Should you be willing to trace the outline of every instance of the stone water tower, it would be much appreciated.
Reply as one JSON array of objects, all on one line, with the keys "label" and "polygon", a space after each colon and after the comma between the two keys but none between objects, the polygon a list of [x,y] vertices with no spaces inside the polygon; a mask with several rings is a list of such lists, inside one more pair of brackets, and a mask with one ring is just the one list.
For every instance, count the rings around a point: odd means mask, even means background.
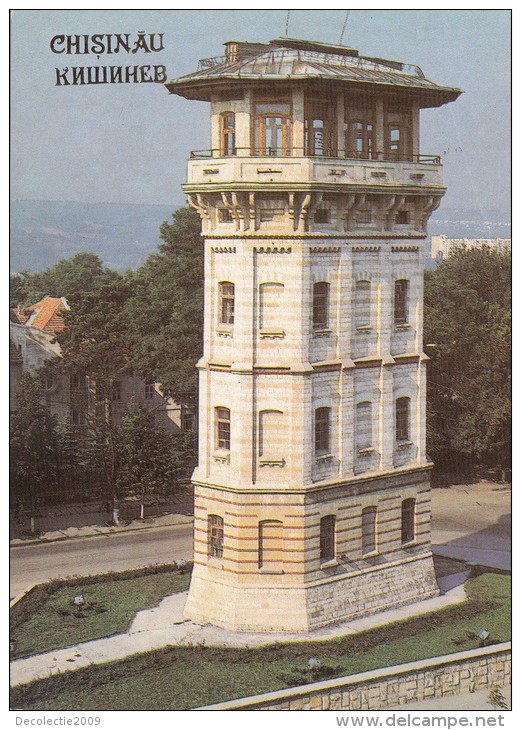
[{"label": "stone water tower", "polygon": [[423,271],[427,220],[444,193],[439,156],[419,153],[419,111],[455,100],[461,92],[430,81],[417,66],[361,55],[353,48],[285,38],[265,43],[227,42],[223,57],[202,60],[197,71],[166,84],[170,93],[211,102],[211,150],[191,152],[184,192],[201,217],[205,252],[204,354],[199,362],[199,464],[192,477],[195,489],[195,537],[194,568],[185,616],[240,631],[304,631],[438,595],[430,546],[430,463],[425,450],[426,360],[422,347]]}]

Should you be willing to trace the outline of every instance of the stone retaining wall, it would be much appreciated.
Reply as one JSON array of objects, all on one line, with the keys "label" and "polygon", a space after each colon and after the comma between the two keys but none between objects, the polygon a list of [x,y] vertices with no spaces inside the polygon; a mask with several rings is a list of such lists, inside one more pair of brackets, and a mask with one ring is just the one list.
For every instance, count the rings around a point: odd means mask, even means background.
[{"label": "stone retaining wall", "polygon": [[406,704],[410,702],[489,689],[495,683],[503,686],[511,684],[511,643],[507,642],[477,649],[334,679],[213,705],[197,708],[202,710],[379,710]]}]

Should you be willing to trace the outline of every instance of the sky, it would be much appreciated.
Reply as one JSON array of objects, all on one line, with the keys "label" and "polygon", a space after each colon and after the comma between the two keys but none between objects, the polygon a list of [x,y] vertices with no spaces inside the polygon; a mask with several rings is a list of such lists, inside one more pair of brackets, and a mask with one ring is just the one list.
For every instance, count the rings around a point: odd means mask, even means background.
[{"label": "sky", "polygon": [[[11,14],[11,199],[182,205],[185,199],[181,189],[190,150],[210,148],[209,104],[170,95],[161,83],[56,86],[56,69],[64,66],[158,64],[166,66],[168,80],[196,70],[199,59],[224,54],[223,43],[229,40],[267,41],[285,35],[288,10],[17,10]],[[446,192],[443,208],[510,210],[510,177],[511,63],[509,10],[350,10],[342,42],[359,50],[362,55],[377,56],[419,65],[430,79],[465,91],[457,101],[438,109],[422,111],[420,152],[442,154]],[[69,56],[52,53],[49,42],[56,35],[69,35],[130,33],[134,39],[139,32],[164,34],[164,50],[157,53],[118,54]],[[339,44],[347,10],[293,10],[289,15],[288,36]]]}]

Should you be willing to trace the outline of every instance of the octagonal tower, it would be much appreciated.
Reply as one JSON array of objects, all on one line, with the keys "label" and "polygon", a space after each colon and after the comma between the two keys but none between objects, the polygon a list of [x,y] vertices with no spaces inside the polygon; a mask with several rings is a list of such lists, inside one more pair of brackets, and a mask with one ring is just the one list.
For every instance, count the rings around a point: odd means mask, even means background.
[{"label": "octagonal tower", "polygon": [[195,488],[195,537],[194,568],[186,612],[188,618],[242,631],[304,631],[427,598],[438,594],[430,548],[430,463],[425,450],[425,355],[422,349],[423,270],[427,220],[444,193],[439,156],[419,153],[419,110],[455,100],[461,92],[429,81],[418,67],[360,55],[352,48],[283,38],[266,44],[227,42],[225,57],[201,60],[199,70],[166,84],[171,93],[211,103],[211,150],[191,152],[185,193],[201,217],[205,251],[204,355],[199,363],[199,463],[192,478]]}]

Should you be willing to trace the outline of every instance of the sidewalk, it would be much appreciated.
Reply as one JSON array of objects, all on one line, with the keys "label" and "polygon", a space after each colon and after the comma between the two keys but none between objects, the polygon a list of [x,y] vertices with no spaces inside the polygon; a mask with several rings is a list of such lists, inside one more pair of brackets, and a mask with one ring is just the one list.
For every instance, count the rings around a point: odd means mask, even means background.
[{"label": "sidewalk", "polygon": [[163,599],[157,607],[138,612],[126,633],[91,641],[29,657],[14,660],[11,664],[11,685],[15,686],[56,674],[75,670],[89,665],[119,660],[131,655],[175,645],[204,644],[208,646],[249,647],[267,645],[277,642],[299,642],[329,639],[364,630],[435,610],[464,601],[466,597],[463,583],[468,573],[458,574],[457,582],[454,575],[440,580],[440,588],[447,591],[435,598],[314,631],[310,634],[296,633],[257,633],[235,632],[209,625],[200,625],[184,619],[183,614],[187,593],[174,594]]},{"label": "sidewalk", "polygon": [[193,516],[181,514],[165,514],[155,517],[146,517],[142,520],[137,519],[130,522],[123,522],[119,525],[94,524],[81,527],[74,527],[46,532],[35,537],[17,538],[10,540],[10,547],[16,547],[40,543],[44,543],[60,541],[72,538],[83,538],[123,532],[135,531],[167,526],[183,524],[191,524],[193,521]]}]

